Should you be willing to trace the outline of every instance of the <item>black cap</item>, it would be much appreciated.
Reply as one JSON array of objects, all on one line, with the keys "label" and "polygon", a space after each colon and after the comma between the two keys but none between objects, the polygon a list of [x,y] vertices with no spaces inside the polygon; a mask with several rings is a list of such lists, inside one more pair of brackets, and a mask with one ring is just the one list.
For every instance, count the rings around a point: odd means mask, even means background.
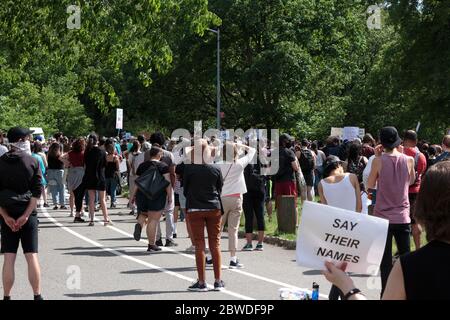
[{"label": "black cap", "polygon": [[15,128],[12,128],[8,131],[7,136],[9,142],[12,143],[18,142],[21,139],[33,133],[35,131],[27,129],[18,127],[13,127]]},{"label": "black cap", "polygon": [[390,149],[394,149],[400,145],[402,141],[395,127],[386,127],[381,129],[380,134],[380,140],[383,147]]},{"label": "black cap", "polygon": [[285,133],[281,135],[280,134],[279,140],[282,141],[294,141],[295,139],[293,137],[286,133]]}]

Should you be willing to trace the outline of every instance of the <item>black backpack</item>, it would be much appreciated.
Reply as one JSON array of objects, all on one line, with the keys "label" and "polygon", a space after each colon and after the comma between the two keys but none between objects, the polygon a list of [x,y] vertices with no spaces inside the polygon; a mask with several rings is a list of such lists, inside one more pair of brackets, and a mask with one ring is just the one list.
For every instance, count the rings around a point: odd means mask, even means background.
[{"label": "black backpack", "polygon": [[261,167],[259,163],[257,164],[248,164],[244,170],[244,176],[246,184],[247,190],[248,192],[253,194],[264,195],[265,193],[266,181],[266,177],[262,175],[261,174]]},{"label": "black backpack", "polygon": [[310,171],[314,170],[314,158],[311,150],[305,149],[301,149],[301,155],[299,160],[300,166],[303,172]]},{"label": "black backpack", "polygon": [[159,171],[157,166],[154,165],[145,171],[143,175],[139,176],[135,181],[136,184],[139,189],[148,199],[153,200],[158,199],[165,190],[170,184]]}]

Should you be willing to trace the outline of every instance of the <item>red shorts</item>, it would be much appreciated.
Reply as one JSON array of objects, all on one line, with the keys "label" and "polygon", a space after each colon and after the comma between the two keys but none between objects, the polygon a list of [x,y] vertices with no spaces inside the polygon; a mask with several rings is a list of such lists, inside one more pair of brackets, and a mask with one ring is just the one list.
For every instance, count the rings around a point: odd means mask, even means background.
[{"label": "red shorts", "polygon": [[298,195],[295,181],[284,181],[282,182],[275,182],[275,195],[276,197],[284,195],[292,195],[296,196]]}]

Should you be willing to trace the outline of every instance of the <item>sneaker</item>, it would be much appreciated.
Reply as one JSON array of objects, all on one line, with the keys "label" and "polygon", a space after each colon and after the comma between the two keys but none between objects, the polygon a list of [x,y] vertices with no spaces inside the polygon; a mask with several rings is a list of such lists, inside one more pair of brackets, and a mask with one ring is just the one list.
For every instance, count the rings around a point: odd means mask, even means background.
[{"label": "sneaker", "polygon": [[197,292],[207,292],[208,290],[206,283],[202,284],[198,283],[200,282],[198,280],[197,282],[188,287],[188,291]]},{"label": "sneaker", "polygon": [[165,245],[163,243],[162,240],[162,239],[158,239],[155,243],[155,245],[160,247]]},{"label": "sneaker", "polygon": [[179,245],[172,240],[166,240],[165,248],[166,247],[175,247]]},{"label": "sneaker", "polygon": [[44,300],[44,299],[41,294],[37,294],[39,295],[34,295],[34,299],[35,301],[39,301]]},{"label": "sneaker", "polygon": [[192,245],[185,250],[185,251],[191,253],[195,252],[195,246]]},{"label": "sneaker", "polygon": [[47,203],[44,203],[43,207],[45,208],[49,208],[51,206]]},{"label": "sneaker", "polygon": [[94,226],[95,225],[93,221],[89,222],[88,226]]},{"label": "sneaker", "polygon": [[157,252],[162,250],[159,246],[155,245],[148,245],[148,247],[147,251],[150,252]]},{"label": "sneaker", "polygon": [[67,210],[68,208],[64,205],[60,207],[60,210]]},{"label": "sneaker", "polygon": [[53,207],[53,210],[58,210],[58,206],[57,205]]},{"label": "sneaker", "polygon": [[244,268],[244,264],[243,266],[239,261],[240,260],[236,260],[236,262],[230,261],[230,263],[229,268],[232,269],[237,269]]},{"label": "sneaker", "polygon": [[80,217],[75,217],[73,223],[85,223],[85,220]]},{"label": "sneaker", "polygon": [[253,247],[252,244],[248,244],[250,243],[246,244],[243,248],[242,251],[253,251]]},{"label": "sneaker", "polygon": [[263,245],[262,243],[258,243],[256,246],[255,251],[263,251],[264,250]]},{"label": "sneaker", "polygon": [[133,233],[134,238],[136,241],[140,241],[141,237],[142,228],[140,224],[138,223],[136,223],[134,230],[134,235]]},{"label": "sneaker", "polygon": [[225,289],[225,283],[221,280],[217,281],[215,281],[214,284],[214,291],[221,291]]},{"label": "sneaker", "polygon": [[177,238],[177,234],[175,233],[173,233],[173,238],[176,239]]},{"label": "sneaker", "polygon": [[114,225],[112,221],[110,220],[104,222],[104,226],[113,226]]},{"label": "sneaker", "polygon": [[116,204],[111,204],[110,209],[114,209],[117,208]]},{"label": "sneaker", "polygon": [[209,260],[207,256],[205,259],[206,266],[207,265],[213,265],[213,259],[212,258],[210,259]]},{"label": "sneaker", "polygon": [[134,214],[134,211],[131,211],[129,214],[129,215],[134,216],[135,212]]}]

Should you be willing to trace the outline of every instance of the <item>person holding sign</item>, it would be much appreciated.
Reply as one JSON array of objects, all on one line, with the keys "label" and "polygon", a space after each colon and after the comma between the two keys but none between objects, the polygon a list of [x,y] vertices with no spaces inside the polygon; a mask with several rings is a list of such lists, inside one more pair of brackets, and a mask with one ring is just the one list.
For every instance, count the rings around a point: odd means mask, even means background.
[{"label": "person holding sign", "polygon": [[389,220],[389,229],[383,257],[380,267],[383,294],[392,266],[392,239],[394,236],[400,255],[410,252],[410,241],[411,221],[409,213],[410,211],[410,206],[408,194],[410,185],[414,184],[416,177],[414,167],[414,159],[404,154],[400,145],[402,141],[394,127],[386,127],[380,130],[380,139],[381,145],[377,146],[375,150],[375,157],[372,163],[371,171],[368,181],[368,188],[371,189],[377,187],[377,198],[374,210],[374,216]]},{"label": "person holding sign", "polygon": [[[320,182],[318,187],[321,203],[340,208],[361,213],[362,209],[362,205],[361,194],[358,179],[356,175],[348,173],[345,173],[341,162],[339,158],[335,156],[329,156],[325,162],[324,173],[324,179]],[[336,286],[332,286],[329,296],[329,300],[338,300],[339,297],[343,298],[343,294]]]},{"label": "person holding sign", "polygon": [[[394,266],[389,276],[382,300],[450,300],[450,250],[450,161],[444,161],[431,167],[423,178],[416,202],[415,217],[425,228],[429,243],[418,250],[401,256]],[[338,266],[326,261],[325,265],[327,269],[324,273],[326,279],[345,293],[345,299],[352,300],[366,300],[364,296],[345,272],[346,264]]]}]

